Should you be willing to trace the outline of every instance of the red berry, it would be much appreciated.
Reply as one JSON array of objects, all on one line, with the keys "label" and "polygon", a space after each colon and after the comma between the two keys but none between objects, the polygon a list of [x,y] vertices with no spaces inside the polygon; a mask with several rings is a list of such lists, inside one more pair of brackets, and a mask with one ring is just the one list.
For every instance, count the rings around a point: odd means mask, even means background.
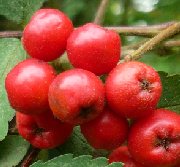
[{"label": "red berry", "polygon": [[137,62],[130,62],[126,63],[120,64],[117,67],[112,70],[107,78],[105,86],[106,90],[106,95],[108,103],[108,104],[112,110],[123,116],[130,118],[138,118],[149,114],[155,109],[158,102],[160,98],[162,91],[162,87],[159,75],[158,74],[154,69],[147,65],[143,63]]},{"label": "red berry", "polygon": [[109,163],[118,162],[122,162],[124,163],[123,167],[146,167],[136,162],[135,161],[130,154],[127,146],[121,146],[119,147],[112,151],[113,152],[109,155],[108,160],[109,158]]},{"label": "red berry", "polygon": [[73,66],[77,68],[81,68],[87,70],[88,70],[98,75],[103,75],[101,74],[109,73],[116,65],[120,58],[120,50],[121,52],[120,45],[121,45],[120,38],[118,34],[112,31],[99,26],[92,23],[89,23],[85,25],[76,29],[70,36],[67,42],[67,51],[68,57]]},{"label": "red berry", "polygon": [[97,149],[103,149],[110,150],[114,149],[122,144],[125,140],[127,136],[128,132],[128,123],[126,119],[124,118],[119,117],[114,113],[107,108],[105,108],[103,112],[96,118],[88,122],[81,125],[81,131],[84,136],[90,144],[92,146]]},{"label": "red berry", "polygon": [[9,73],[6,78],[5,83],[5,85],[9,101],[12,107],[16,110],[20,112],[22,112],[26,114],[38,114],[45,111],[49,109],[48,98],[48,93],[49,87],[56,75],[54,70],[51,66],[44,62],[36,59],[28,59],[24,61],[23,61],[15,66]]},{"label": "red berry", "polygon": [[151,115],[150,116],[140,120],[135,123],[132,127],[129,134],[128,145],[128,146],[130,153],[135,160],[147,166],[148,167],[173,167],[179,163],[180,163],[180,115],[174,112],[168,110],[162,109],[158,109]]},{"label": "red berry", "polygon": [[46,61],[51,61],[57,58],[64,53],[64,52],[66,48],[67,39],[73,30],[73,26],[71,20],[63,13],[58,10],[54,9],[39,9],[33,16],[30,21],[24,29],[22,41],[25,49],[30,56],[34,58],[40,59]]},{"label": "red berry", "polygon": [[61,121],[70,123],[75,124],[80,124],[94,118],[95,117],[101,112],[102,112],[104,104],[104,86],[100,79],[92,73],[88,71],[80,69],[73,69],[64,72],[58,75],[54,80],[51,85],[49,89],[49,104],[55,116],[61,120]]},{"label": "red berry", "polygon": [[19,133],[22,137],[28,141],[35,147],[43,149],[48,149],[56,147],[59,145],[63,144],[65,142],[72,132],[73,126],[65,123],[63,123],[53,117],[53,116],[50,110],[47,112],[37,116],[33,116],[24,114],[19,112],[16,112],[16,118],[17,126]]}]

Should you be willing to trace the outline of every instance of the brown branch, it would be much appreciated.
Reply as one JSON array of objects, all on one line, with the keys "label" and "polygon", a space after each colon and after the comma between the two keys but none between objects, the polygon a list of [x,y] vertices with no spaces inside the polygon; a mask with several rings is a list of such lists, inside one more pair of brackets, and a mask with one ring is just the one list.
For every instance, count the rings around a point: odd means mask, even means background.
[{"label": "brown branch", "polygon": [[180,32],[180,22],[176,23],[175,23],[171,25],[166,29],[162,31],[154,37],[150,39],[150,40],[146,42],[142,45],[141,46],[141,47],[134,51],[132,54],[125,56],[124,61],[128,61],[135,60],[141,58],[141,54],[142,55],[148,51],[153,49],[157,45],[164,40]]},{"label": "brown branch", "polygon": [[166,47],[180,47],[180,40],[170,40],[172,41],[167,41],[163,43],[163,46]]},{"label": "brown branch", "polygon": [[[169,23],[165,23],[160,25],[142,26],[127,26],[111,27],[105,27],[105,28],[116,31],[116,32],[121,34],[124,35],[129,35],[142,36],[151,37],[155,35],[165,29],[171,25],[175,23],[176,22],[167,22]],[[22,35],[22,31],[0,31],[0,38],[4,38],[17,37],[21,37]]]},{"label": "brown branch", "polygon": [[6,38],[17,37],[21,37],[22,35],[22,31],[1,31],[0,34],[0,38]]},{"label": "brown branch", "polygon": [[[132,50],[130,51],[137,49],[146,42],[149,41],[147,39],[145,40],[143,40],[134,44],[123,46],[122,49],[123,51],[127,51]],[[160,44],[159,46],[170,48],[168,47],[180,47],[180,40],[168,40],[170,41],[166,41]]]},{"label": "brown branch", "polygon": [[142,36],[151,37],[157,35],[157,34],[171,25],[175,23],[176,22],[169,22],[167,23],[166,23],[159,25],[142,26],[128,26],[112,27],[105,27],[105,28],[116,31],[118,33],[123,35],[138,36]]},{"label": "brown branch", "polygon": [[[116,31],[118,33],[123,35],[132,36],[140,36],[151,37],[156,35],[171,25],[172,25],[176,22],[168,22],[170,23],[166,23],[159,25],[142,26],[127,26],[111,27],[105,27],[105,28]],[[21,37],[22,35],[22,31],[0,31],[0,38],[6,38],[17,37]]]},{"label": "brown branch", "polygon": [[40,149],[31,147],[30,148],[27,154],[21,164],[20,167],[29,167],[34,160],[35,160],[37,156],[40,151]]},{"label": "brown branch", "polygon": [[101,0],[101,2],[98,8],[94,21],[95,24],[100,24],[98,25],[102,24],[103,19],[105,12],[106,9],[108,5],[109,0]]}]

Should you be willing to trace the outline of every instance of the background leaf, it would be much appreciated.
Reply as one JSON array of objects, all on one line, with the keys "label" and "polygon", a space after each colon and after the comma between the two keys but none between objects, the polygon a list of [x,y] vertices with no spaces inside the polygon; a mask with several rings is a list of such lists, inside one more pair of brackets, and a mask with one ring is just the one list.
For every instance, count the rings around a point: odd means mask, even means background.
[{"label": "background leaf", "polygon": [[19,136],[14,135],[10,135],[5,138],[5,140],[1,141],[0,144],[0,152],[1,150],[0,157],[0,167],[12,167],[17,165],[21,161],[28,150],[29,146],[29,143],[27,142]]},{"label": "background leaf", "polygon": [[[49,159],[51,159],[55,157],[63,154],[67,154],[72,153],[74,157],[76,157],[82,155],[92,155],[94,157],[98,157],[107,156],[109,152],[105,150],[98,150],[91,147],[86,140],[80,131],[80,127],[78,126],[77,125],[74,129],[73,133],[69,139],[62,145],[54,149],[48,150],[48,155]],[[44,160],[43,156],[42,159],[43,160]]]},{"label": "background leaf", "polygon": [[158,108],[165,108],[176,111],[177,112],[180,114],[180,75],[172,75],[168,76],[168,74],[164,72],[159,72],[162,82],[163,88],[163,92],[162,96],[158,105]]},{"label": "background leaf", "polygon": [[8,121],[9,121],[13,118],[14,114],[14,112],[12,108],[10,106],[7,97],[4,85],[4,83],[7,73],[19,62],[25,59],[26,58],[26,54],[22,47],[20,40],[16,39],[7,39],[3,38],[5,39],[0,39],[0,141],[4,139],[7,134],[8,130]]},{"label": "background leaf", "polygon": [[72,154],[65,154],[67,155],[62,155],[53,159],[50,160],[44,163],[41,161],[39,161],[31,165],[30,167],[106,167],[104,166],[109,167],[111,166],[116,167],[122,167],[122,163],[115,163],[108,165],[107,159],[105,157],[101,157],[94,159],[92,159],[92,156],[88,155],[84,155],[74,158],[73,158]]},{"label": "background leaf", "polygon": [[60,154],[64,154],[71,153],[75,156],[84,155],[92,155],[93,153],[93,148],[88,144],[86,140],[81,133],[80,130],[79,126],[75,127],[72,135],[68,141],[66,143],[56,149],[58,150]]},{"label": "background leaf", "polygon": [[0,15],[2,15],[6,17],[6,18],[15,22],[19,24],[22,23],[27,23],[27,22],[31,16],[35,11],[41,7],[46,0],[0,0]]}]

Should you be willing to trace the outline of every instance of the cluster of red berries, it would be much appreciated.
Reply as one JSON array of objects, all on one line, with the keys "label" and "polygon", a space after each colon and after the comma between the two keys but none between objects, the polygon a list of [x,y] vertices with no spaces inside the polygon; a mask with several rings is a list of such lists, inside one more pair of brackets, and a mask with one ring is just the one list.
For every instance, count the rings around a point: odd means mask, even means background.
[{"label": "cluster of red berries", "polygon": [[[74,126],[79,125],[82,133],[92,147],[99,149],[114,150],[109,157],[109,162],[119,161],[124,162],[126,167],[170,167],[177,166],[180,162],[180,116],[172,111],[156,108],[162,92],[162,87],[160,78],[157,72],[151,67],[139,62],[129,62],[117,65],[120,58],[121,46],[120,38],[118,34],[92,23],[87,24],[74,30],[72,23],[68,17],[60,11],[53,9],[41,9],[34,14],[29,23],[24,30],[22,40],[23,45],[28,54],[33,57],[17,64],[9,73],[6,78],[5,84],[9,101],[11,105],[16,111],[16,120],[19,133],[34,146],[40,148],[53,148],[63,143],[70,135]],[[76,68],[61,73],[57,75],[55,71],[46,61],[51,61],[61,56],[66,49],[70,63]],[[99,76],[103,74],[108,74],[104,85]],[[128,146],[120,146],[127,140]]]}]

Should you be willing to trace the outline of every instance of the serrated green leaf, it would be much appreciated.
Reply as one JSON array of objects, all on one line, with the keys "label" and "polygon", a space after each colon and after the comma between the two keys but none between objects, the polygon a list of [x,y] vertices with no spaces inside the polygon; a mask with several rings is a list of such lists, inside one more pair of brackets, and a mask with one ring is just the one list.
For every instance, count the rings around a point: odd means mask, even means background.
[{"label": "serrated green leaf", "polygon": [[12,135],[5,137],[5,140],[1,141],[0,144],[0,167],[12,167],[17,165],[23,158],[25,154],[26,154],[29,147],[29,143],[27,142],[19,136]]},{"label": "serrated green leaf", "polygon": [[65,167],[71,166],[76,167],[85,167],[86,165],[86,167],[91,165],[92,163],[91,159],[92,161],[92,156],[88,155],[81,155],[83,156],[76,157],[72,159],[70,163],[67,163],[62,166]]},{"label": "serrated green leaf", "polygon": [[63,145],[57,148],[59,152],[59,154],[64,154],[71,153],[75,156],[84,155],[92,155],[93,153],[93,148],[88,144],[86,140],[83,136],[80,131],[80,129],[77,125],[77,127],[75,127],[72,135],[68,141]]},{"label": "serrated green leaf", "polygon": [[108,151],[104,150],[97,150],[91,147],[86,140],[80,131],[80,127],[78,126],[77,125],[74,129],[72,134],[70,138],[62,145],[54,149],[48,150],[49,155],[49,159],[53,158],[60,155],[72,153],[70,154],[73,154],[75,158],[76,157],[82,155],[92,155],[94,157],[101,157],[105,156],[106,157],[109,153]]},{"label": "serrated green leaf", "polygon": [[22,0],[23,2],[23,10],[24,8],[23,13],[23,15],[21,23],[22,21],[24,25],[28,23],[30,19],[34,12],[38,10],[43,4],[43,3],[47,1],[48,0]]},{"label": "serrated green leaf", "polygon": [[55,166],[60,165],[62,165],[69,162],[73,159],[73,155],[71,154],[65,154],[65,155],[53,158],[53,159],[50,160],[52,161],[50,164],[48,160],[47,162],[39,161],[35,162],[32,166],[31,164],[31,167],[37,166],[41,166],[50,167],[53,165]]},{"label": "serrated green leaf", "polygon": [[172,75],[168,76],[168,74],[163,72],[159,72],[161,78],[163,89],[163,93],[160,100],[158,104],[158,108],[166,108],[175,111],[180,114],[180,75]]},{"label": "serrated green leaf", "polygon": [[28,21],[31,16],[35,11],[39,9],[46,0],[13,0],[0,0],[0,15],[2,15],[6,17],[6,18],[15,22],[19,24],[23,22],[24,23]]},{"label": "serrated green leaf", "polygon": [[39,161],[31,165],[30,167],[106,167],[104,166],[108,167],[113,165],[113,167],[122,167],[122,163],[115,163],[108,165],[108,162],[106,158],[104,157],[100,157],[96,159],[92,159],[92,156],[88,155],[84,155],[74,158],[73,159],[72,154],[65,154],[67,155],[62,155],[46,162],[44,163]]},{"label": "serrated green leaf", "polygon": [[94,165],[95,163],[96,165],[96,167],[102,167],[106,166],[108,162],[106,158],[104,157],[100,157],[92,160]]},{"label": "serrated green leaf", "polygon": [[7,97],[4,85],[4,83],[7,73],[19,62],[26,58],[26,54],[22,47],[20,40],[11,38],[13,39],[0,39],[0,123],[0,141],[4,139],[7,134],[8,130],[8,121],[9,121],[13,118],[14,114],[14,110],[10,107]]},{"label": "serrated green leaf", "polygon": [[107,165],[107,167],[123,167],[123,163],[117,162],[113,162],[115,163],[111,163],[110,165]]}]

